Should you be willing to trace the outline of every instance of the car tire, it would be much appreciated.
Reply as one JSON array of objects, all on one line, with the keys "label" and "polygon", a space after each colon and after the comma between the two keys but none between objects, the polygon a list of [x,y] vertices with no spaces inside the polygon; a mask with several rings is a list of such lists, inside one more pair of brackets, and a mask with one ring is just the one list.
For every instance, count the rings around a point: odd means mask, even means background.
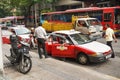
[{"label": "car tire", "polygon": [[77,56],[77,60],[80,64],[85,65],[89,63],[89,61],[88,56],[83,53],[82,53]]}]

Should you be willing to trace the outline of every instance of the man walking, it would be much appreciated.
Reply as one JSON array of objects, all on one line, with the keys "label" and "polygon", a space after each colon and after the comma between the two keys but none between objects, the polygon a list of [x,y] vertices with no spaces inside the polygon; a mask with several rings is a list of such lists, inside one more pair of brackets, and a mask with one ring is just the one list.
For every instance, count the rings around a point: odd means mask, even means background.
[{"label": "man walking", "polygon": [[47,34],[44,28],[43,28],[41,23],[39,23],[39,25],[35,30],[35,36],[37,37],[38,47],[38,52],[40,60],[42,57],[42,51],[39,49],[42,48],[43,50],[43,52],[46,59],[48,57],[47,54],[45,46],[45,43]]},{"label": "man walking", "polygon": [[106,28],[107,28],[105,32],[105,36],[104,36],[106,40],[106,44],[111,47],[112,51],[112,55],[111,58],[114,58],[115,56],[114,51],[112,47],[112,42],[114,38],[115,42],[117,42],[117,40],[115,36],[114,31],[110,28],[109,24],[106,24]]}]

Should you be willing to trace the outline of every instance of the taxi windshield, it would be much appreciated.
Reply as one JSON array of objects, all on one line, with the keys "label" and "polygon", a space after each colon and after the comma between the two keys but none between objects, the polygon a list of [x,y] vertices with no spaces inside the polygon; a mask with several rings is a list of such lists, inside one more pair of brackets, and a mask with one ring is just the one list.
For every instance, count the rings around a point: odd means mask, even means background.
[{"label": "taxi windshield", "polygon": [[89,36],[81,34],[82,33],[75,33],[77,34],[72,34],[70,35],[73,40],[78,44],[84,44],[92,41],[89,37]]}]

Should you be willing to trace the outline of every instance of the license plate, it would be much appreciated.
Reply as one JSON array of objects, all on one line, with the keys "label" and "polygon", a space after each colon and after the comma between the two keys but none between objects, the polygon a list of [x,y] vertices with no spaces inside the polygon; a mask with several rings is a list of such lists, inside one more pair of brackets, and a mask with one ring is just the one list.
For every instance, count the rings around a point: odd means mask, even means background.
[{"label": "license plate", "polygon": [[107,59],[111,57],[111,54],[110,54],[106,56],[106,60]]}]

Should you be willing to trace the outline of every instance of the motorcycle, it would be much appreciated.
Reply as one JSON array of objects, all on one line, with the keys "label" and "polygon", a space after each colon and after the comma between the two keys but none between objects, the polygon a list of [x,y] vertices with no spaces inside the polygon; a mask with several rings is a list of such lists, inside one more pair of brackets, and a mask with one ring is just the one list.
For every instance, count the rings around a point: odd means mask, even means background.
[{"label": "motorcycle", "polygon": [[29,52],[29,45],[26,44],[28,43],[20,42],[17,36],[15,35],[11,35],[10,38],[11,45],[10,52],[10,56],[7,56],[6,54],[6,56],[11,63],[12,64],[16,66],[17,66],[17,70],[21,73],[25,74],[29,72],[30,71],[32,67],[32,63],[31,58]]}]

